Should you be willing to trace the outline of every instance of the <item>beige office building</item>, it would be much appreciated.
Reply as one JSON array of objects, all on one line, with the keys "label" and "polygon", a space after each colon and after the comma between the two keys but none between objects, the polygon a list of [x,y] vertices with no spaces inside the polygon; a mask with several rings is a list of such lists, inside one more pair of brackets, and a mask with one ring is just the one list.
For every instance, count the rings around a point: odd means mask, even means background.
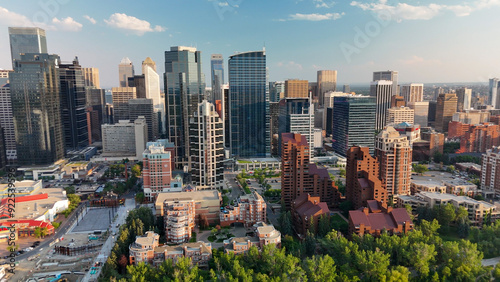
[{"label": "beige office building", "polygon": [[452,121],[453,116],[456,111],[457,105],[457,98],[456,94],[452,93],[446,94],[439,94],[437,99],[436,112],[435,125],[435,129],[440,132],[448,132],[448,126],[450,121]]},{"label": "beige office building", "polygon": [[285,83],[285,98],[307,98],[309,97],[308,92],[309,84],[307,80],[302,80],[295,79],[291,80],[286,80]]},{"label": "beige office building", "polygon": [[103,145],[103,156],[133,156],[142,161],[142,154],[145,150],[148,136],[148,129],[146,121],[144,117],[140,117],[132,123],[127,120],[122,120],[118,123],[113,125],[107,124],[102,125]]},{"label": "beige office building", "polygon": [[407,85],[403,85],[401,89],[401,96],[403,96],[406,102],[406,103],[415,102],[422,102],[423,100],[423,93],[424,85],[419,83],[412,83]]},{"label": "beige office building", "polygon": [[318,93],[317,94],[319,101],[320,105],[323,105],[324,98],[324,94],[327,92],[332,91],[336,91],[337,77],[337,71],[335,70],[321,70],[317,72],[317,89]]},{"label": "beige office building", "polygon": [[474,110],[466,110],[463,112],[456,112],[453,116],[452,121],[457,121],[466,124],[476,125],[489,122],[490,116],[490,112],[488,111]]},{"label": "beige office building", "polygon": [[99,70],[100,69],[92,67],[90,68],[82,68],[84,76],[85,86],[88,87],[94,87],[100,89],[100,85]]},{"label": "beige office building", "polygon": [[112,87],[112,94],[114,113],[114,119],[115,123],[121,120],[130,120],[129,113],[129,100],[137,98],[136,89],[135,87]]},{"label": "beige office building", "polygon": [[392,124],[399,124],[405,122],[410,124],[414,124],[414,110],[408,107],[396,107],[388,109],[387,119],[386,123],[387,125]]}]

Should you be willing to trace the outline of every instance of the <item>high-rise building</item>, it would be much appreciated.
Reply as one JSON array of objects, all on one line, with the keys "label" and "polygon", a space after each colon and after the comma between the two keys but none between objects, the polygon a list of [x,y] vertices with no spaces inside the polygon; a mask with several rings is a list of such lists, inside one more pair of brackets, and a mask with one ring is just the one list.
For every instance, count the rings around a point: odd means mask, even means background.
[{"label": "high-rise building", "polygon": [[5,170],[6,166],[7,166],[6,147],[4,135],[4,131],[0,124],[0,171]]},{"label": "high-rise building", "polygon": [[148,56],[142,63],[142,70],[145,81],[145,99],[152,99],[153,103],[154,111],[156,117],[157,123],[157,129],[154,130],[161,134],[166,132],[165,100],[161,98],[160,83],[160,79],[158,74],[156,71],[156,63]]},{"label": "high-rise building", "polygon": [[103,145],[103,155],[110,156],[134,156],[138,159],[142,159],[142,154],[145,150],[148,137],[147,129],[148,129],[146,121],[144,117],[140,117],[132,123],[128,120],[121,120],[115,124],[106,124],[102,125]]},{"label": "high-rise building", "polygon": [[64,136],[64,144],[66,150],[77,150],[85,147],[89,145],[88,127],[86,109],[86,92],[83,72],[77,58],[75,58],[72,63],[59,63],[59,70],[60,92],[61,114]]},{"label": "high-rise building", "polygon": [[119,83],[120,87],[129,87],[129,78],[134,77],[134,68],[132,63],[128,57],[124,57],[121,61],[119,65]]},{"label": "high-rise building", "polygon": [[12,63],[14,68],[14,60],[21,60],[21,54],[36,53],[48,53],[46,37],[45,30],[35,27],[9,27],[9,33]]},{"label": "high-rise building", "polygon": [[434,89],[434,100],[438,100],[437,99],[440,94],[445,94],[445,90],[441,87],[438,87]]},{"label": "high-rise building", "polygon": [[[279,116],[278,120],[279,128],[278,133],[280,137],[284,133],[297,133],[305,137],[309,144],[309,152],[311,157],[313,157],[314,145],[314,107],[309,98],[284,98],[279,103]],[[279,140],[280,144],[281,140]]]},{"label": "high-rise building", "polygon": [[487,123],[485,124],[478,124],[470,126],[468,129],[460,139],[460,153],[483,153],[495,146],[500,146],[500,126],[493,124]]},{"label": "high-rise building", "polygon": [[224,154],[223,123],[215,109],[214,105],[205,100],[198,105],[198,109],[190,119],[189,129],[190,151],[190,162],[192,178],[192,183],[196,186],[198,190],[203,189],[222,189],[224,181]]},{"label": "high-rise building", "polygon": [[112,90],[113,105],[114,113],[114,122],[117,123],[121,120],[130,120],[129,113],[129,100],[137,98],[136,89],[135,87],[113,87]]},{"label": "high-rise building", "polygon": [[324,93],[332,91],[336,92],[337,76],[337,71],[335,70],[319,70],[321,71],[317,71],[317,89],[318,93],[317,96],[320,104],[322,107],[324,100]]},{"label": "high-rise building", "polygon": [[345,97],[352,96],[352,94],[349,94],[341,92],[335,92],[331,91],[323,94],[324,98],[323,96],[324,101],[323,101],[322,124],[322,129],[326,131],[326,134],[330,135],[332,134],[335,123],[333,120],[334,106],[334,101],[335,97]]},{"label": "high-rise building", "polygon": [[405,107],[407,103],[406,102],[403,96],[399,96],[395,95],[391,97],[391,108],[398,107]]},{"label": "high-rise building", "polygon": [[482,110],[466,110],[462,112],[457,112],[453,114],[452,121],[455,121],[467,124],[475,125],[478,124],[486,123],[490,121],[490,111]]},{"label": "high-rise building", "polygon": [[371,83],[370,92],[370,96],[375,97],[376,99],[376,113],[375,130],[380,131],[385,127],[386,123],[388,110],[391,105],[391,101],[393,90],[393,82],[388,80],[378,80]]},{"label": "high-rise building", "polygon": [[334,103],[335,110],[333,114],[333,119],[335,122],[335,126],[333,127],[332,142],[332,147],[334,151],[343,156],[345,156],[348,149],[354,145],[368,147],[371,153],[373,153],[375,132],[375,118],[376,106],[374,97],[360,96],[354,96],[350,97],[336,97]]},{"label": "high-rise building", "polygon": [[165,51],[165,74],[164,78],[165,84],[165,92],[167,111],[167,118],[166,123],[167,131],[167,135],[170,141],[176,145],[175,163],[181,165],[188,165],[189,143],[189,119],[197,109],[198,105],[204,94],[205,88],[205,77],[202,71],[202,67],[201,52],[192,47],[177,46],[170,48],[170,51]]},{"label": "high-rise building", "polygon": [[[171,156],[170,152],[166,151],[164,147],[161,143],[153,142],[148,142],[145,150],[142,155],[143,169],[142,173],[144,194],[147,199],[154,199],[157,194],[161,192],[171,192],[172,173],[171,160]],[[182,187],[172,187],[176,192],[181,191]]]},{"label": "high-rise building", "polygon": [[379,71],[373,73],[373,81],[375,82],[380,80],[385,81],[392,81],[392,86],[391,95],[401,95],[399,94],[398,79],[398,71]]},{"label": "high-rise building", "polygon": [[493,147],[484,154],[482,156],[481,182],[481,188],[487,196],[487,198],[494,198],[494,196],[500,194],[500,147]]},{"label": "high-rise building", "polygon": [[45,54],[23,54],[20,59],[14,61],[14,72],[10,74],[10,84],[12,107],[16,136],[17,160],[19,165],[44,165],[56,162],[64,157],[64,145],[60,105],[60,84],[57,64],[60,56]]},{"label": "high-rise building", "polygon": [[244,52],[229,57],[229,70],[230,120],[231,154],[238,157],[265,157],[270,155],[270,135],[268,78],[266,64],[266,56],[265,51]]},{"label": "high-rise building", "polygon": [[155,114],[153,101],[152,99],[139,98],[135,99],[128,100],[128,108],[129,110],[128,115],[131,122],[135,121],[139,116],[143,116],[146,120],[147,125],[148,129],[148,141],[152,141],[156,140],[160,138],[158,124],[157,115]]},{"label": "high-rise building", "polygon": [[316,197],[320,197],[321,202],[326,202],[330,207],[338,204],[340,197],[338,189],[333,183],[326,169],[327,168],[320,168],[315,165],[310,163],[309,145],[305,137],[299,134],[289,133],[283,133],[281,137],[281,161],[282,165],[281,182],[281,192],[282,200],[288,210],[292,205],[293,201],[300,196],[304,194],[308,194]]},{"label": "high-rise building", "polygon": [[86,87],[86,104],[87,120],[89,132],[89,144],[98,141],[102,141],[102,136],[101,125],[105,123],[112,123],[106,114],[105,91],[104,89],[99,89],[91,87]]},{"label": "high-rise building", "polygon": [[92,67],[90,68],[82,68],[84,77],[85,87],[94,87],[98,89],[100,88],[100,84],[99,69],[97,68]]},{"label": "high-rise building", "polygon": [[229,104],[230,106],[229,99],[229,86],[228,84],[224,84],[222,89],[223,93],[223,101],[224,99],[223,106],[224,110],[223,114],[224,128],[224,147],[226,148],[230,148],[230,111]]},{"label": "high-rise building", "polygon": [[211,57],[211,83],[213,95],[213,100],[222,100],[222,87],[224,84],[224,65],[223,56],[220,54],[212,54]]},{"label": "high-rise building", "polygon": [[386,123],[387,125],[392,124],[397,124],[405,122],[411,124],[415,123],[414,122],[414,110],[409,108],[410,107],[396,107],[388,109],[387,119]]},{"label": "high-rise building", "polygon": [[433,127],[435,126],[436,119],[437,105],[437,101],[429,101],[428,114],[428,126]]},{"label": "high-rise building", "polygon": [[498,96],[499,92],[500,84],[500,79],[496,78],[493,78],[489,80],[489,89],[488,104],[493,106],[493,107],[498,108],[500,108],[496,105],[500,103],[500,100]]},{"label": "high-rise building", "polygon": [[456,112],[457,106],[457,98],[456,94],[452,93],[446,94],[439,94],[437,101],[436,109],[435,128],[437,131],[444,132],[448,132],[448,125],[450,121],[452,121],[453,114]]},{"label": "high-rise building", "polygon": [[457,111],[461,111],[468,110],[471,108],[472,90],[472,89],[467,88],[463,87],[456,90],[457,100]]},{"label": "high-rise building", "polygon": [[380,178],[380,169],[378,159],[371,156],[369,152],[369,148],[365,147],[353,146],[347,152],[346,181],[346,199],[353,204],[354,209],[358,209],[367,206],[367,200],[376,200],[386,204],[387,200],[387,192]]},{"label": "high-rise building", "polygon": [[165,201],[163,209],[164,211],[164,218],[165,234],[166,240],[168,244],[174,244],[187,243],[191,238],[193,230],[194,232],[195,220],[195,208],[197,203],[192,200],[181,199],[181,201],[177,200],[170,202]]},{"label": "high-rise building", "polygon": [[270,122],[271,144],[271,155],[276,156],[280,155],[279,154],[279,121],[280,107],[280,103],[278,102],[270,102]]},{"label": "high-rise building", "polygon": [[380,164],[380,178],[389,196],[404,195],[408,195],[410,192],[410,187],[412,168],[412,149],[406,136],[401,136],[400,133],[394,128],[389,126],[376,136],[375,147],[375,154]]},{"label": "high-rise building", "polygon": [[414,123],[419,125],[423,127],[427,127],[428,123],[429,104],[430,103],[426,101],[424,102],[411,102],[407,104],[409,108],[414,110]]},{"label": "high-rise building", "polygon": [[350,93],[351,92],[350,89],[350,85],[346,84],[347,85],[343,85],[343,92],[346,93]]},{"label": "high-rise building", "polygon": [[11,99],[10,90],[10,84],[4,84],[0,86],[0,127],[2,127],[4,136],[6,155],[7,159],[10,163],[14,162],[17,158],[16,140],[14,122]]},{"label": "high-rise building", "polygon": [[284,99],[285,87],[285,82],[281,81],[277,81],[275,82],[269,82],[270,102],[279,102],[283,97]]},{"label": "high-rise building", "polygon": [[406,102],[406,103],[415,102],[422,102],[423,100],[423,93],[424,85],[419,83],[412,83],[408,85],[403,85],[401,89],[401,96],[403,96]]},{"label": "high-rise building", "polygon": [[303,80],[294,79],[290,80],[286,80],[285,83],[285,98],[308,98],[309,96],[308,89],[309,85],[307,80]]}]

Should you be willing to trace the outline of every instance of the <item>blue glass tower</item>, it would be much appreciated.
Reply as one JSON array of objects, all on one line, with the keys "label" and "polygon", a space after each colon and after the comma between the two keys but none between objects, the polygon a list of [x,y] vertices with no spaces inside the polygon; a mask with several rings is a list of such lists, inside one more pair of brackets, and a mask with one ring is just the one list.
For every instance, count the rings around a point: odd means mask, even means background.
[{"label": "blue glass tower", "polygon": [[270,155],[270,139],[269,94],[265,51],[244,52],[229,57],[229,93],[231,154],[237,157],[265,157]]},{"label": "blue glass tower", "polygon": [[212,54],[211,57],[211,79],[212,93],[213,97],[212,102],[215,103],[215,100],[222,100],[222,86],[224,83],[224,73],[223,58],[221,54]]}]

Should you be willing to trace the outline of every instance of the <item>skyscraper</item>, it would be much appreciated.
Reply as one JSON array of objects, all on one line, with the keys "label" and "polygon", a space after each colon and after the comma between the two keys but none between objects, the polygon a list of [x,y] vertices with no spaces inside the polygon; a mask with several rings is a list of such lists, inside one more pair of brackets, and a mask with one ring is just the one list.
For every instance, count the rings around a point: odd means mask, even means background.
[{"label": "skyscraper", "polygon": [[398,78],[398,71],[379,71],[373,73],[373,81],[385,80],[386,81],[392,81],[392,86],[391,95],[399,95]]},{"label": "skyscraper", "polygon": [[112,123],[106,114],[105,90],[92,87],[86,87],[86,101],[87,121],[89,129],[89,144],[98,141],[102,141],[102,136],[101,125],[105,123]]},{"label": "skyscraper", "polygon": [[205,77],[202,71],[202,67],[201,52],[192,47],[176,46],[170,48],[170,51],[165,51],[165,76],[164,76],[167,111],[167,133],[169,140],[175,144],[176,148],[175,158],[175,163],[181,165],[188,165],[189,143],[189,119],[197,109],[199,102],[204,95],[205,85]]},{"label": "skyscraper", "polygon": [[138,98],[136,99],[130,99],[128,102],[128,107],[129,111],[128,115],[131,122],[132,122],[142,115],[145,118],[148,129],[148,141],[153,141],[159,139],[160,137],[158,129],[158,124],[157,115],[155,114],[153,100],[144,98]]},{"label": "skyscraper", "polygon": [[281,100],[280,99],[284,98],[285,88],[285,82],[281,81],[278,81],[274,82],[269,82],[270,102],[278,102]]},{"label": "skyscraper", "polygon": [[124,57],[121,61],[119,65],[119,83],[120,87],[129,87],[128,81],[128,77],[129,78],[134,76],[134,68],[132,63],[128,57]]},{"label": "skyscraper", "polygon": [[497,107],[496,107],[500,100],[498,96],[499,92],[500,84],[500,79],[496,78],[493,78],[489,80],[489,94],[488,99],[489,105],[491,105],[494,107],[499,108]]},{"label": "skyscraper", "polygon": [[348,149],[355,145],[369,148],[370,153],[373,153],[374,144],[375,122],[375,115],[376,109],[375,98],[364,96],[353,96],[349,97],[336,97],[334,101],[334,106],[333,119],[335,123],[332,136],[333,142],[332,146],[335,152],[339,153],[340,155],[345,156]]},{"label": "skyscraper", "polygon": [[86,147],[89,143],[88,128],[86,110],[86,95],[84,77],[82,69],[78,62],[78,58],[75,58],[72,63],[59,63],[60,97],[61,107],[61,115],[63,126],[65,150],[76,150]]},{"label": "skyscraper", "polygon": [[144,195],[147,199],[154,199],[155,195],[162,192],[170,192],[172,177],[171,156],[170,152],[166,151],[162,143],[160,142],[150,142],[146,144],[146,149],[142,155],[143,167],[143,174],[142,172]]},{"label": "skyscraper", "polygon": [[492,198],[496,195],[500,195],[500,147],[493,147],[484,154],[482,156],[482,163],[481,184],[481,188],[487,196],[488,198]]},{"label": "skyscraper", "polygon": [[403,195],[407,195],[410,193],[410,189],[412,162],[412,149],[406,136],[401,136],[397,130],[390,126],[389,126],[376,136],[375,147],[375,156],[377,157],[380,164],[380,178],[389,196]]},{"label": "skyscraper", "polygon": [[270,154],[270,134],[269,111],[269,95],[267,78],[266,58],[265,51],[248,52],[241,53],[231,56],[229,60],[230,112],[231,149],[232,155],[242,157],[264,157]]},{"label": "skyscraper", "polygon": [[[471,108],[472,102],[472,89],[471,89],[464,87],[456,90],[457,100],[457,111],[463,111],[468,110]],[[499,108],[498,106],[495,108]]]},{"label": "skyscraper", "polygon": [[35,27],[9,27],[9,37],[10,39],[11,57],[14,68],[14,60],[18,60],[21,58],[21,54],[34,53],[48,53],[47,48],[47,44],[46,39],[45,30]]},{"label": "skyscraper", "polygon": [[94,87],[99,89],[100,87],[99,69],[97,68],[92,67],[90,68],[82,68],[86,87]]},{"label": "skyscraper", "polygon": [[16,139],[14,126],[14,122],[12,108],[10,89],[10,84],[0,85],[0,127],[2,127],[4,131],[4,137],[7,160],[11,163],[17,159]]},{"label": "skyscraper", "polygon": [[401,96],[403,96],[406,102],[406,103],[413,102],[419,102],[423,101],[423,93],[424,85],[419,83],[412,83],[407,85],[403,85],[401,89]]},{"label": "skyscraper", "polygon": [[309,86],[308,81],[306,80],[302,80],[294,79],[292,80],[286,80],[285,83],[285,98],[308,98],[309,96],[308,90]]},{"label": "skyscraper", "polygon": [[198,109],[190,119],[189,129],[190,151],[190,162],[192,178],[192,183],[199,189],[222,189],[224,180],[224,150],[223,127],[223,123],[215,109],[214,105],[205,100],[198,105]]},{"label": "skyscraper", "polygon": [[317,83],[318,99],[321,106],[323,105],[324,99],[324,94],[327,92],[332,91],[336,91],[337,77],[337,71],[335,70],[319,70],[321,71],[317,71]]},{"label": "skyscraper", "polygon": [[3,128],[2,128],[0,124],[0,171],[2,171],[6,168],[7,164],[6,151],[5,141]]},{"label": "skyscraper", "polygon": [[211,83],[213,96],[213,101],[222,99],[222,86],[224,83],[224,73],[223,56],[220,54],[212,54],[211,57]]},{"label": "skyscraper", "polygon": [[396,107],[388,109],[386,125],[392,124],[399,124],[405,122],[410,124],[414,124],[414,110],[408,107]]},{"label": "skyscraper", "polygon": [[137,98],[136,91],[136,87],[112,87],[112,94],[114,113],[114,122],[117,123],[121,120],[130,120],[129,113],[129,100]]},{"label": "skyscraper", "polygon": [[427,127],[428,123],[429,106],[429,102],[425,101],[426,102],[409,102],[408,107],[414,110],[414,123],[419,125],[423,127]]},{"label": "skyscraper", "polygon": [[58,66],[59,56],[46,54],[26,54],[14,62],[14,72],[10,74],[11,97],[16,136],[17,157],[19,165],[43,165],[50,164],[64,157],[64,147],[60,105],[60,96]]},{"label": "skyscraper", "polygon": [[370,92],[370,96],[375,97],[376,99],[376,115],[375,130],[379,131],[383,129],[386,124],[387,114],[389,107],[390,109],[393,87],[393,82],[386,80],[378,80],[371,83]]},{"label": "skyscraper", "polygon": [[145,81],[145,99],[152,99],[158,127],[155,131],[161,134],[165,134],[166,129],[165,100],[161,98],[160,85],[160,81],[159,76],[156,71],[156,65],[154,61],[148,56],[142,64],[142,70]]},{"label": "skyscraper", "polygon": [[279,103],[279,119],[278,117],[279,131],[278,133],[280,137],[284,133],[298,133],[305,137],[309,144],[309,152],[311,157],[313,157],[314,145],[314,107],[309,98],[284,98]]},{"label": "skyscraper", "polygon": [[453,114],[456,112],[457,106],[457,98],[456,94],[452,93],[446,94],[439,94],[437,101],[436,109],[435,128],[436,130],[444,133],[448,131],[448,126],[450,121],[452,121]]}]

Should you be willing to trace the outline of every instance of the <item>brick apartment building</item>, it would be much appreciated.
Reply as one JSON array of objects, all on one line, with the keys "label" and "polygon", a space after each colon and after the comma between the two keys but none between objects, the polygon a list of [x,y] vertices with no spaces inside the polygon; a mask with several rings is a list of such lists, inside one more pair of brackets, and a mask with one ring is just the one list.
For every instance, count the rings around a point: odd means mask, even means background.
[{"label": "brick apartment building", "polygon": [[320,197],[314,197],[308,194],[303,194],[295,199],[292,205],[292,220],[296,233],[303,237],[306,236],[307,232],[311,227],[311,223],[317,227],[321,216],[324,215],[330,216],[330,211],[326,203],[320,201]]},{"label": "brick apartment building", "polygon": [[255,224],[259,222],[266,222],[266,203],[260,194],[254,191],[252,194],[244,195],[240,197],[235,205],[228,206],[223,208],[220,213],[220,224],[222,227],[229,226],[235,223],[243,223],[245,227],[253,226]]}]

